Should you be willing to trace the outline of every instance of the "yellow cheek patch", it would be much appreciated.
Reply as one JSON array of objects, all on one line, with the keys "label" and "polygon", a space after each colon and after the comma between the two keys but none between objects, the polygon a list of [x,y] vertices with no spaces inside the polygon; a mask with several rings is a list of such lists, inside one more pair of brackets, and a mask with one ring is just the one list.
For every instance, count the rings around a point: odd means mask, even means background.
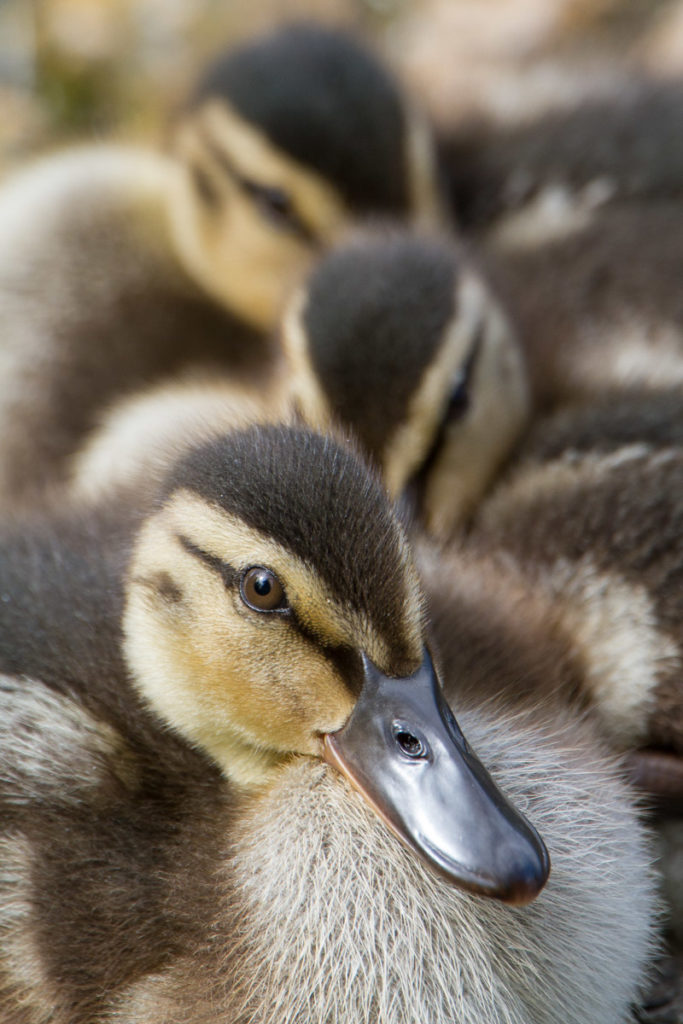
[{"label": "yellow cheek patch", "polygon": [[444,540],[469,517],[491,482],[497,469],[509,453],[527,422],[530,405],[528,381],[524,361],[513,331],[494,301],[491,299],[483,326],[482,345],[474,371],[470,405],[464,418],[451,424],[447,430],[443,445],[426,483],[422,503],[422,510],[426,528],[433,537]]},{"label": "yellow cheek patch", "polygon": [[424,462],[441,427],[455,379],[480,331],[482,335],[481,347],[472,376],[469,404],[462,418],[447,426],[443,444],[424,487],[422,509],[428,531],[444,540],[467,516],[487,486],[493,474],[514,443],[526,422],[529,406],[528,385],[522,355],[513,331],[484,283],[474,274],[465,272],[458,285],[455,301],[455,313],[444,334],[444,339],[436,358],[427,369],[410,405],[406,419],[398,428],[387,447],[384,463],[384,474],[389,492],[395,497]]},{"label": "yellow cheek patch", "polygon": [[289,390],[294,404],[301,413],[307,424],[322,432],[329,433],[333,426],[333,415],[318,378],[311,365],[307,334],[302,320],[307,301],[306,292],[301,288],[290,302],[284,317],[281,332],[281,341],[286,357]]},{"label": "yellow cheek patch", "polygon": [[[177,538],[179,507],[164,510],[143,528],[133,558],[124,613],[124,644],[128,664],[139,691],[166,722],[210,754],[230,777],[243,784],[258,783],[282,757],[293,752],[319,756],[321,750],[321,734],[342,727],[352,708],[355,699],[338,671],[313,642],[298,634],[285,619],[253,612],[244,605],[235,589],[226,585],[220,573],[183,547]],[[197,534],[197,526],[183,517],[182,529]]]},{"label": "yellow cheek patch", "polygon": [[[336,239],[351,216],[337,192],[316,175],[275,149],[261,133],[238,116],[227,104],[213,100],[183,122],[177,130],[174,147],[179,163],[168,188],[168,207],[178,258],[192,277],[213,296],[252,325],[263,330],[270,330],[280,317],[284,300],[308,269],[319,247]],[[258,196],[249,186],[281,189],[292,205],[293,220],[271,218],[262,210]]]}]

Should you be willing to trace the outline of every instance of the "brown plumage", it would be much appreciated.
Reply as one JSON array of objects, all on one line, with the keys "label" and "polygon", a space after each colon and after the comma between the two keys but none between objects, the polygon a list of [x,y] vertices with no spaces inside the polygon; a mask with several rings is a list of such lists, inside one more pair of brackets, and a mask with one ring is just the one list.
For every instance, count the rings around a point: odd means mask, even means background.
[{"label": "brown plumage", "polygon": [[680,211],[683,111],[681,83],[635,80],[614,85],[590,99],[567,103],[498,130],[483,124],[454,138],[446,162],[452,174],[453,195],[464,229],[472,234],[517,326],[526,353],[536,406],[546,409],[565,400],[597,395],[616,386],[668,386],[683,379],[679,271],[682,256]]},{"label": "brown plumage", "polygon": [[628,749],[649,744],[683,753],[683,704],[680,681],[683,646],[680,578],[683,571],[683,452],[680,445],[681,398],[676,392],[660,395],[619,392],[600,401],[567,408],[538,423],[522,450],[520,460],[483,509],[473,535],[477,544],[515,562],[530,582],[566,622],[584,666],[583,695],[596,708],[607,733],[616,744]]}]

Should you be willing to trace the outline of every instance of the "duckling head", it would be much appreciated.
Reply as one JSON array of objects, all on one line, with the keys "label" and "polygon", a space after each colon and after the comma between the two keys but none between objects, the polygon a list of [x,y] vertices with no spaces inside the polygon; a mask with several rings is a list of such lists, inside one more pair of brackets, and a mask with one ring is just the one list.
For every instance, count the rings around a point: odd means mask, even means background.
[{"label": "duckling head", "polygon": [[539,892],[549,872],[547,852],[534,830],[503,797],[467,745],[443,697],[426,643],[421,594],[406,540],[382,488],[352,453],[309,431],[276,427],[256,427],[212,441],[188,454],[174,469],[155,510],[139,531],[128,572],[123,630],[126,657],[134,684],[163,720],[207,752],[238,787],[258,791],[278,775],[278,767],[295,755],[323,758],[347,776],[405,844],[457,885],[513,902],[526,902]]},{"label": "duckling head", "polygon": [[466,519],[526,423],[529,407],[528,385],[522,355],[513,331],[491,291],[465,256],[444,242],[396,233],[390,235],[366,234],[338,247],[324,258],[291,303],[283,322],[283,343],[290,364],[291,390],[305,421],[327,430],[336,423],[352,430],[364,450],[380,470],[390,494],[396,499],[411,482],[425,529],[440,540]]},{"label": "duckling head", "polygon": [[180,159],[170,211],[179,254],[194,277],[213,294],[260,328],[273,325],[293,281],[299,279],[317,252],[334,240],[352,218],[377,213],[431,223],[439,221],[441,207],[432,139],[424,119],[407,105],[396,84],[367,50],[345,34],[313,25],[295,24],[259,38],[220,58],[207,69],[174,133],[173,146]]}]

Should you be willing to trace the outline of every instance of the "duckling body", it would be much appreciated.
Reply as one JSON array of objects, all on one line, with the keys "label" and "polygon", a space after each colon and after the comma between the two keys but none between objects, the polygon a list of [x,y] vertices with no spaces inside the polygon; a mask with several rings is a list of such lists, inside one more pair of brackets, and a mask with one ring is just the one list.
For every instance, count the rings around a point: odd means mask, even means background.
[{"label": "duckling body", "polygon": [[[546,899],[521,912],[507,913],[496,906],[457,898],[437,880],[413,873],[398,850],[391,851],[362,807],[326,771],[292,764],[263,802],[254,805],[234,829],[233,858],[223,864],[223,877],[239,914],[242,938],[236,945],[205,942],[167,967],[123,990],[116,1005],[121,1020],[210,1022],[260,1020],[267,1024],[304,1019],[412,1024],[422,1020],[473,1024],[484,1019],[514,1022],[620,1021],[628,1018],[630,1000],[636,998],[638,967],[646,947],[643,919],[649,866],[628,794],[575,722],[548,721],[546,729],[518,719],[511,735],[501,736],[501,719],[478,714],[478,741],[499,764],[502,777],[543,816],[559,866],[556,887],[549,886]],[[222,936],[233,927],[230,901],[219,897],[212,923]],[[595,877],[578,848],[595,840],[606,857]],[[226,961],[244,981],[242,990],[230,990],[226,977]],[[628,902],[622,888],[633,875],[638,879]],[[536,789],[531,776],[544,779]]]},{"label": "duckling body", "polygon": [[680,573],[683,562],[680,533],[683,510],[683,452],[679,444],[681,399],[675,390],[663,396],[624,392],[595,403],[572,406],[540,421],[523,448],[519,463],[482,509],[474,534],[478,543],[514,560],[564,616],[586,667],[584,695],[596,708],[608,736],[623,749],[649,745],[683,753],[683,706],[680,695],[681,649]]},{"label": "duckling body", "polygon": [[[0,198],[0,322],[3,374],[0,415],[4,440],[0,480],[6,499],[25,496],[48,479],[63,479],[70,458],[109,402],[154,383],[171,380],[189,368],[207,375],[221,368],[234,375],[237,388],[269,388],[279,369],[276,345],[266,339],[288,291],[314,258],[356,215],[382,212],[430,219],[437,189],[430,171],[430,140],[417,115],[408,111],[395,85],[367,52],[344,35],[313,27],[295,26],[261,39],[224,58],[206,75],[174,130],[171,156],[113,146],[85,147],[48,158],[6,184]],[[372,140],[355,163],[346,160],[348,118]],[[388,160],[391,170],[385,196],[379,186]]]},{"label": "duckling body", "polygon": [[442,143],[443,169],[459,221],[468,230],[484,233],[509,218],[556,194],[557,199],[595,201],[606,203],[639,205],[654,202],[679,200],[681,194],[683,97],[680,81],[642,78],[625,79],[621,74],[610,82],[598,83],[591,97],[582,96],[547,106],[542,112],[530,112],[514,121],[495,125],[474,119],[452,129]]},{"label": "duckling body", "polygon": [[570,228],[536,239],[493,237],[486,241],[484,259],[523,341],[536,408],[547,410],[564,402],[599,396],[619,388],[667,389],[683,381],[683,313],[677,281],[682,256],[680,208],[676,201],[660,200],[647,203],[617,204],[577,213]]},{"label": "duckling body", "polygon": [[[20,736],[22,710],[34,764],[31,780],[14,785],[12,802],[3,783],[3,884],[0,889],[2,995],[8,1020],[160,1022],[243,1022],[256,1015],[265,1022],[329,1019],[408,1024],[424,1019],[471,1024],[484,1018],[514,1022],[622,1022],[650,955],[653,890],[647,844],[627,789],[586,724],[575,718],[518,714],[509,723],[496,711],[470,711],[465,717],[480,749],[497,765],[498,781],[542,819],[555,863],[545,898],[520,911],[462,895],[414,864],[333,770],[302,757],[283,767],[274,785],[258,799],[240,803],[208,764],[165,733],[154,746],[131,750],[80,707],[25,679],[20,694],[2,694],[16,702],[13,736]],[[36,766],[37,728],[50,753]],[[54,749],[55,724],[69,746]],[[3,742],[3,770],[9,755]]]},{"label": "duckling body", "polygon": [[245,388],[265,375],[272,349],[260,333],[201,292],[174,256],[165,204],[176,171],[169,159],[138,150],[102,147],[59,155],[5,188],[0,207],[2,233],[2,296],[0,318],[3,326],[1,412],[4,438],[0,475],[5,496],[41,487],[48,476],[58,480],[80,439],[96,422],[97,413],[113,392],[123,394],[166,375],[173,376],[192,366],[218,368],[227,365]]}]

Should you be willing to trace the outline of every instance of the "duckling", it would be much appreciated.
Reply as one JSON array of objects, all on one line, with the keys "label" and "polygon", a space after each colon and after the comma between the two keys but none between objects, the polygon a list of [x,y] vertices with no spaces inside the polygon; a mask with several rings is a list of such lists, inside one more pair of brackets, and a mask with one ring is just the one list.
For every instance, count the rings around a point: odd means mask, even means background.
[{"label": "duckling", "polygon": [[[155,496],[128,493],[87,512],[66,507],[2,528],[0,648],[0,740],[3,871],[0,881],[0,992],[12,1020],[76,1024],[106,1020],[201,1024],[335,1020],[379,1024],[474,1024],[486,1019],[515,1024],[622,1024],[653,949],[653,879],[645,834],[614,758],[602,750],[589,724],[567,708],[559,716],[532,703],[505,716],[494,699],[463,707],[502,784],[542,820],[552,839],[554,869],[543,896],[527,907],[506,907],[502,901],[527,902],[547,880],[548,858],[535,829],[508,803],[464,741],[429,660],[421,593],[404,535],[381,487],[349,450],[303,429],[261,426],[210,441],[182,457]],[[472,696],[495,663],[504,681],[520,669],[546,678],[546,665],[531,655],[549,643],[545,626],[523,656],[492,620],[489,656],[469,663]],[[465,653],[482,617],[457,614],[451,624]],[[553,671],[572,672],[571,659],[553,658]],[[445,692],[459,703],[457,670]],[[442,575],[431,586],[444,597]]]},{"label": "duckling", "polygon": [[683,315],[678,286],[678,274],[682,258],[680,205],[672,200],[646,203],[614,204],[586,212],[565,232],[529,241],[499,234],[487,240],[481,257],[512,317],[525,350],[534,406],[544,412],[566,402],[586,399],[599,400],[606,392],[638,387],[655,392],[681,386],[683,379]]},{"label": "duckling", "polygon": [[[679,142],[683,120],[683,92],[679,83],[638,82],[627,85],[620,92],[551,113],[497,134],[486,132],[459,153],[466,180],[460,214],[481,243],[481,257],[516,323],[527,356],[535,405],[545,410],[563,401],[599,395],[607,388],[644,385],[655,388],[683,380],[683,349],[678,276],[681,259],[680,171],[683,155]],[[467,154],[471,145],[472,166]]]},{"label": "duckling", "polygon": [[[462,789],[445,752],[462,743],[456,725],[445,712],[424,640],[420,593],[405,537],[383,492],[355,457],[321,436],[293,428],[256,427],[212,440],[182,458],[145,509],[139,493],[128,512],[109,500],[97,515],[92,509],[43,524],[27,522],[5,536],[1,579],[5,596],[0,639],[0,663],[7,674],[28,674],[61,691],[75,689],[116,728],[139,733],[140,698],[189,742],[206,752],[238,787],[260,786],[291,753],[327,758],[354,780],[401,838],[444,873],[469,888],[523,901],[547,870],[540,839],[502,803],[487,827],[500,829],[509,865],[468,867],[473,856],[439,824],[435,832],[420,808],[391,809],[404,761],[392,762],[395,747],[411,762],[440,765],[439,773],[421,772],[434,800],[441,787]],[[483,774],[465,801],[489,801]],[[388,776],[385,794],[375,774],[384,759]],[[382,707],[395,719],[386,727]]]},{"label": "duckling", "polygon": [[255,421],[286,421],[298,416],[310,425],[343,438],[350,433],[379,470],[391,497],[398,498],[408,489],[413,493],[422,526],[432,535],[444,537],[466,521],[526,424],[529,401],[525,369],[517,339],[502,309],[469,254],[447,241],[423,238],[395,230],[365,232],[336,247],[318,263],[301,290],[292,299],[282,321],[280,340],[287,364],[280,390],[272,389],[264,401],[247,403],[228,381],[185,381],[114,405],[74,462],[72,485],[78,494],[99,494],[115,481],[140,477],[173,460],[184,445],[253,417]]},{"label": "duckling", "polygon": [[[680,444],[682,397],[674,392],[658,410],[658,397],[631,399],[625,394],[618,403],[582,404],[541,420],[523,447],[518,463],[481,509],[473,531],[473,541],[514,561],[564,618],[585,667],[582,692],[598,714],[606,734],[616,746],[626,750],[649,746],[683,755],[683,703],[679,686],[683,645],[679,579],[683,562],[681,535],[683,511],[683,450]],[[661,777],[652,779],[654,788],[670,786],[683,794],[683,767],[658,761]]]},{"label": "duckling", "polygon": [[[209,68],[175,126],[169,155],[118,145],[85,146],[45,158],[6,183],[0,195],[0,319],[2,379],[0,421],[3,439],[0,479],[4,500],[28,495],[46,479],[59,479],[99,411],[113,398],[193,370],[209,375],[224,366],[244,389],[267,387],[279,371],[278,352],[268,335],[286,295],[317,254],[357,216],[380,213],[433,221],[438,203],[428,130],[372,55],[341,32],[295,24],[245,45]],[[360,134],[366,140],[360,151],[355,143]]]},{"label": "duckling", "polygon": [[683,125],[683,89],[680,81],[618,75],[600,82],[590,97],[585,93],[547,107],[541,113],[522,116],[510,123],[489,124],[483,119],[472,119],[443,132],[439,148],[443,174],[458,222],[466,230],[484,234],[507,220],[564,202],[565,210],[573,206],[577,214],[584,203],[615,204],[672,201],[680,200],[683,163],[681,132]]}]

